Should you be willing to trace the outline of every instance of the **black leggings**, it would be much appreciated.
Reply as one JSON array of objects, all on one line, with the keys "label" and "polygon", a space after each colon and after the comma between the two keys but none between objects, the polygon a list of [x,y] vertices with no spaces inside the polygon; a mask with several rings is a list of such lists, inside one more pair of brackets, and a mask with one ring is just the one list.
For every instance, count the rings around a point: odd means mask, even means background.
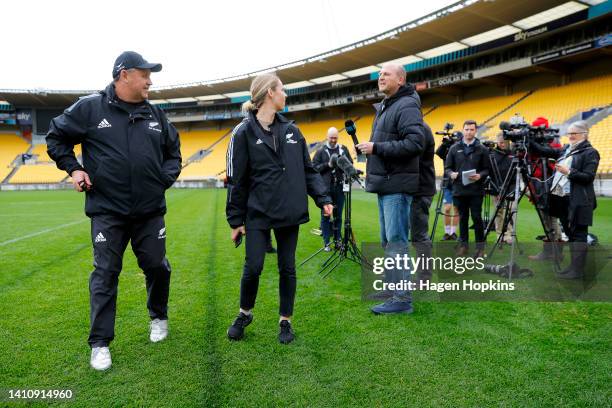
[{"label": "black leggings", "polygon": [[[278,266],[279,274],[279,287],[280,303],[279,312],[281,316],[290,317],[293,312],[296,288],[295,254],[297,245],[299,225],[274,229],[277,245]],[[246,255],[240,290],[240,308],[248,310],[253,308],[256,300],[260,276],[263,268],[267,245],[266,230],[247,230],[246,239]]]}]

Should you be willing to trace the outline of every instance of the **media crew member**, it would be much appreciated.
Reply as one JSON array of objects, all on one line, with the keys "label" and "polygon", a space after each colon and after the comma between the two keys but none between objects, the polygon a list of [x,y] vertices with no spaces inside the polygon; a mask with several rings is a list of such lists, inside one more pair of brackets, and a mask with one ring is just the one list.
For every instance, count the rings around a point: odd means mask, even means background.
[{"label": "media crew member", "polygon": [[561,148],[554,148],[536,143],[530,143],[530,149],[545,157],[551,157],[556,159],[555,171],[550,182],[549,211],[550,215],[559,218],[564,230],[570,241],[571,261],[570,265],[559,273],[558,277],[564,279],[578,279],[583,277],[587,254],[587,240],[588,228],[593,222],[593,213],[597,203],[593,185],[600,158],[598,151],[594,148],[588,140],[588,124],[584,121],[578,121],[571,124],[568,130],[569,144]]},{"label": "media crew member", "polygon": [[[491,161],[495,163],[494,168],[490,168],[489,175],[492,181],[490,193],[493,197],[494,205],[497,206],[504,197],[500,197],[501,190],[510,170],[512,162],[512,158],[510,148],[510,142],[505,140],[501,132],[496,137],[496,148],[490,151]],[[502,233],[504,219],[506,215],[506,211],[505,206],[502,206],[494,221],[495,225],[495,230],[499,237]],[[512,244],[512,235],[514,228],[511,222],[507,224],[507,228],[501,240],[508,244]],[[508,192],[514,192],[516,183],[515,177],[512,175],[508,182]],[[507,201],[513,199],[513,195],[506,197]],[[514,211],[515,207],[511,207],[511,211]]]},{"label": "media crew member", "polygon": [[[95,268],[89,279],[91,318],[89,343],[92,348],[90,364],[94,369],[103,370],[112,366],[109,345],[114,336],[118,278],[122,268],[122,257],[129,241],[146,278],[147,303],[150,319],[150,341],[157,342],[165,339],[168,333],[168,302],[171,268],[166,256],[166,230],[164,220],[166,205],[164,194],[177,178],[181,169],[180,143],[178,134],[161,109],[149,103],[150,73],[161,71],[161,64],[149,63],[138,53],[129,51],[121,54],[116,60],[112,71],[113,81],[105,90],[82,98],[51,121],[50,128],[46,138],[49,156],[56,162],[58,167],[71,175],[75,189],[86,194],[85,212],[91,219],[91,233]],[[83,167],[76,159],[73,148],[77,143],[82,145]]]},{"label": "media crew member", "polygon": [[[474,120],[466,120],[463,125],[463,139],[452,146],[448,153],[445,164],[445,174],[452,182],[453,196],[457,201],[460,219],[459,226],[460,231],[458,256],[465,256],[469,249],[469,231],[468,226],[470,213],[474,224],[476,247],[475,257],[484,257],[484,229],[482,217],[482,205],[484,193],[484,182],[489,174],[489,164],[488,149],[482,145],[476,137],[477,125]],[[463,172],[475,169],[475,174],[469,176],[468,184],[463,183]]]},{"label": "media crew member", "polygon": [[[554,163],[548,161],[535,152],[530,150],[528,160],[531,164],[533,170],[531,180],[532,189],[535,193],[536,197],[529,196],[529,200],[535,205],[539,206],[542,212],[544,225],[549,232],[550,237],[556,241],[561,241],[562,236],[559,219],[550,215],[548,211],[546,188],[546,180],[551,176],[554,171]],[[547,243],[548,238],[544,237],[542,250],[539,254],[528,256],[530,260],[540,261],[553,259],[553,255],[552,246]],[[532,122],[532,126],[541,126],[545,128],[549,128],[549,121],[544,117],[538,117]],[[549,142],[549,147],[557,149],[562,147],[558,139],[558,137]]]},{"label": "media crew member", "polygon": [[[456,228],[458,221],[458,212],[456,200],[453,197],[452,182],[445,177],[441,185],[443,198],[444,226],[445,232],[441,240],[444,241],[457,239]],[[442,138],[440,146],[436,149],[435,154],[442,159],[443,163],[445,162],[448,152],[455,141],[453,137],[447,136]],[[456,132],[457,137],[460,141],[463,136],[461,132]]]},{"label": "media crew member", "polygon": [[[423,123],[425,142],[423,151],[419,159],[419,180],[418,191],[413,196],[410,213],[410,239],[415,250],[417,256],[422,256],[428,259],[432,254],[432,244],[429,233],[429,210],[434,196],[436,192],[435,178],[434,157],[435,141],[430,127],[425,123]],[[432,271],[426,266],[417,271],[419,280],[428,281],[431,279]]]},{"label": "media crew member", "polygon": [[[406,71],[402,65],[388,63],[383,65],[378,77],[378,88],[385,96],[381,103],[375,105],[376,112],[370,141],[358,144],[357,148],[363,153],[368,155],[367,162],[366,191],[378,194],[379,221],[381,232],[381,240],[387,257],[408,254],[408,232],[413,195],[419,192],[419,159],[425,147],[425,131],[422,118],[420,98],[413,85],[406,83]],[[371,310],[374,314],[389,313],[412,313],[412,294],[407,290],[395,290],[390,298],[382,304],[374,306]],[[410,280],[411,271],[407,269],[394,269],[387,272],[386,279],[395,282]]]},{"label": "media crew member", "polygon": [[313,161],[313,166],[321,175],[325,183],[328,193],[334,206],[333,215],[333,225],[329,217],[322,212],[321,217],[321,228],[326,252],[330,250],[330,239],[333,231],[334,241],[338,244],[341,240],[342,218],[342,214],[344,203],[343,180],[343,173],[341,169],[333,163],[332,157],[338,157],[345,156],[351,163],[353,162],[348,149],[344,146],[338,143],[338,130],[334,127],[329,127],[327,134],[327,141],[315,154]]},{"label": "media crew member", "polygon": [[246,118],[234,129],[227,152],[227,165],[228,187],[226,209],[226,216],[231,229],[231,238],[238,246],[242,236],[246,234],[246,255],[240,287],[240,312],[226,332],[230,340],[243,339],[245,327],[251,323],[267,246],[266,231],[273,229],[277,244],[280,304],[279,309],[280,323],[279,341],[285,345],[295,339],[290,320],[293,312],[296,289],[295,253],[297,245],[299,226],[309,220],[307,195],[311,196],[328,217],[332,212],[331,200],[326,194],[326,188],[321,177],[312,166],[306,142],[297,126],[278,113],[285,105],[286,94],[279,78],[273,74],[262,74],[253,79],[250,88],[251,99],[242,105]]}]

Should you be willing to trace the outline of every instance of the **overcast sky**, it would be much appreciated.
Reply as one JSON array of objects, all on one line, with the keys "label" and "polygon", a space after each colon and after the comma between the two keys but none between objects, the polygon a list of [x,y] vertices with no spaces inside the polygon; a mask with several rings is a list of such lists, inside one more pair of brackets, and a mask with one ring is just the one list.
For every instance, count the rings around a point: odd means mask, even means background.
[{"label": "overcast sky", "polygon": [[1,31],[4,41],[0,70],[0,89],[31,89],[36,88],[86,90],[102,89],[110,80],[114,59],[124,50],[139,51],[149,62],[162,62],[164,71],[152,76],[154,85],[166,85],[213,79],[246,73],[318,54],[381,33],[455,2],[447,0],[386,0],[382,1],[336,0],[283,1],[277,0],[242,1],[235,0],[201,1],[164,0],[130,1],[11,0],[2,3]]}]

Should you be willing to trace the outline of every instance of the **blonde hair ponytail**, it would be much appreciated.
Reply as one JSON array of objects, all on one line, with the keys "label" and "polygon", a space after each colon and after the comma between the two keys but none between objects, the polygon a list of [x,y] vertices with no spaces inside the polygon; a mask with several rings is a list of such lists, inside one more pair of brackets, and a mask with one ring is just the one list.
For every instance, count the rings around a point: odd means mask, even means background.
[{"label": "blonde hair ponytail", "polygon": [[252,82],[250,88],[251,99],[242,104],[242,113],[247,114],[251,111],[258,109],[263,103],[269,89],[274,89],[279,84],[280,80],[276,74],[270,73],[265,73],[255,77]]}]

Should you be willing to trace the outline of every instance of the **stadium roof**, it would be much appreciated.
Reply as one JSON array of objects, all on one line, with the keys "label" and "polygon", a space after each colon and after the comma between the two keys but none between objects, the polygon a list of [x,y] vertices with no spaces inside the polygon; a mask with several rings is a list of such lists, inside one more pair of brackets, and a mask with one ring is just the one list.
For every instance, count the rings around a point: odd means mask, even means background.
[{"label": "stadium roof", "polygon": [[[252,77],[262,72],[276,72],[286,84],[309,84],[327,82],[375,71],[381,63],[395,60],[404,64],[463,48],[526,29],[600,2],[596,0],[581,1],[547,0],[463,0],[430,14],[362,41],[321,54],[275,67],[234,77],[156,88],[151,92],[151,99],[179,101],[183,98],[202,100],[240,96],[248,89]],[[11,90],[0,90],[0,99],[4,99],[16,106],[65,106],[89,91]]]}]

